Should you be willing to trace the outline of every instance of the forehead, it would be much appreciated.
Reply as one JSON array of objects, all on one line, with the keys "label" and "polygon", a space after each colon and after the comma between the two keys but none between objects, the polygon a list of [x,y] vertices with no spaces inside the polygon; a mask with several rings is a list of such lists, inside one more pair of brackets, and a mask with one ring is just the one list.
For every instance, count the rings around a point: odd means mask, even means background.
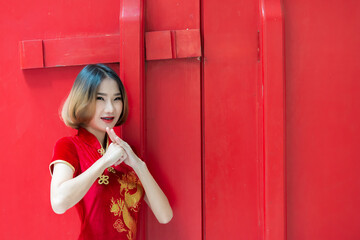
[{"label": "forehead", "polygon": [[119,87],[117,83],[114,79],[110,78],[106,77],[108,78],[104,78],[101,82],[98,89],[98,93],[115,94],[120,93]]}]

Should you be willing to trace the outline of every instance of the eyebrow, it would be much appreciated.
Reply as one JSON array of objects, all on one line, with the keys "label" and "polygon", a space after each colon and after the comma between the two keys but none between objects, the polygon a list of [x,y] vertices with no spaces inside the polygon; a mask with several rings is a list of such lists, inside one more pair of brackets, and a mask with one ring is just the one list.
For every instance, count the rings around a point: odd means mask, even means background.
[{"label": "eyebrow", "polygon": [[[108,95],[105,93],[98,92],[97,95],[106,96]],[[117,94],[113,94],[116,96],[121,96],[121,93],[115,93]]]}]

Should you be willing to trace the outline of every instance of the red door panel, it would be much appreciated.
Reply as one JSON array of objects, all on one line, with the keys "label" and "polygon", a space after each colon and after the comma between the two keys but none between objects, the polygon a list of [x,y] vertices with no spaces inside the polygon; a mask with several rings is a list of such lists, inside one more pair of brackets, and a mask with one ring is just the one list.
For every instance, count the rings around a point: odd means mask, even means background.
[{"label": "red door panel", "polygon": [[146,90],[146,159],[150,169],[167,195],[174,211],[174,217],[168,225],[160,225],[151,212],[148,213],[147,228],[147,239],[201,239],[201,158],[200,99],[200,72],[199,61],[195,59],[184,59],[180,60],[153,61],[147,63]]},{"label": "red door panel", "polygon": [[288,239],[295,240],[312,240],[325,239],[329,240],[346,239],[360,239],[359,223],[360,207],[360,181],[359,177],[360,165],[359,159],[360,127],[359,93],[360,85],[359,79],[360,71],[359,53],[360,31],[360,17],[358,13],[360,6],[359,1],[307,1],[285,0],[286,76],[286,112],[287,146],[286,150],[287,166],[287,197]]},{"label": "red door panel", "polygon": [[[146,62],[145,82],[145,153],[147,164],[168,197],[174,212],[174,217],[168,225],[161,225],[157,222],[152,213],[148,210],[146,225],[146,239],[172,239],[176,240],[191,239],[197,240],[202,238],[202,218],[201,139],[201,84],[200,61],[195,58],[179,58],[170,60],[152,60]],[[200,29],[200,1],[155,0],[145,2],[145,32],[172,30]],[[181,42],[176,42],[173,47]],[[172,36],[179,40],[178,36]],[[178,53],[176,57],[181,57]],[[172,43],[168,41],[169,46]]]},{"label": "red door panel", "polygon": [[203,17],[202,21],[204,42],[203,100],[204,122],[204,128],[205,218],[205,235],[207,240],[230,239],[261,239],[262,213],[261,186],[261,151],[258,147],[260,142],[259,106],[261,97],[261,88],[259,84],[258,67],[258,10],[259,6],[257,1],[241,1],[237,0],[222,2],[212,0],[203,2]]}]

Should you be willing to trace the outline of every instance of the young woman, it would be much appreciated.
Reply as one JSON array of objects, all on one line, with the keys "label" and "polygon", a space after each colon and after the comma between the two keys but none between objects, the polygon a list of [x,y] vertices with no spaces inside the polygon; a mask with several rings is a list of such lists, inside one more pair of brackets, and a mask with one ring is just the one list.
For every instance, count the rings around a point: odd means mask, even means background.
[{"label": "young woman", "polygon": [[109,240],[115,239],[122,240],[135,239],[138,213],[143,199],[146,202],[160,223],[168,223],[172,218],[173,214],[167,198],[148,170],[145,163],[134,153],[129,145],[115,134],[113,127],[123,124],[126,120],[128,113],[128,107],[127,96],[123,84],[115,72],[107,66],[100,64],[86,66],[77,77],[70,93],[64,104],[62,111],[62,118],[66,125],[79,130],[75,136],[62,138],[56,143],[50,169],[52,175],[51,186],[51,204],[54,212],[61,214],[75,205],[81,218],[81,230],[79,239],[94,240],[104,239]]}]

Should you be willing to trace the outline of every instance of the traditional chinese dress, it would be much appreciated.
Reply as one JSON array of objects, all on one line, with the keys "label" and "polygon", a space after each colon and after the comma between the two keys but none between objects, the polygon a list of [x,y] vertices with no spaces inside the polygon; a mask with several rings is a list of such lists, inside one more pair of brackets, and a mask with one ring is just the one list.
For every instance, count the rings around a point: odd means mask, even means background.
[{"label": "traditional chinese dress", "polygon": [[[114,239],[121,240],[130,240],[136,238],[136,229],[139,209],[144,196],[144,191],[140,181],[132,168],[123,163],[118,166],[109,167],[104,172],[94,183],[80,202],[76,204],[76,208],[79,214],[81,221],[81,230],[79,240],[110,240]],[[54,163],[63,162],[74,170],[74,178],[86,170],[106,152],[95,136],[83,128],[79,128],[78,133],[72,137],[65,137],[58,140],[55,146],[50,169],[51,174]]]}]

